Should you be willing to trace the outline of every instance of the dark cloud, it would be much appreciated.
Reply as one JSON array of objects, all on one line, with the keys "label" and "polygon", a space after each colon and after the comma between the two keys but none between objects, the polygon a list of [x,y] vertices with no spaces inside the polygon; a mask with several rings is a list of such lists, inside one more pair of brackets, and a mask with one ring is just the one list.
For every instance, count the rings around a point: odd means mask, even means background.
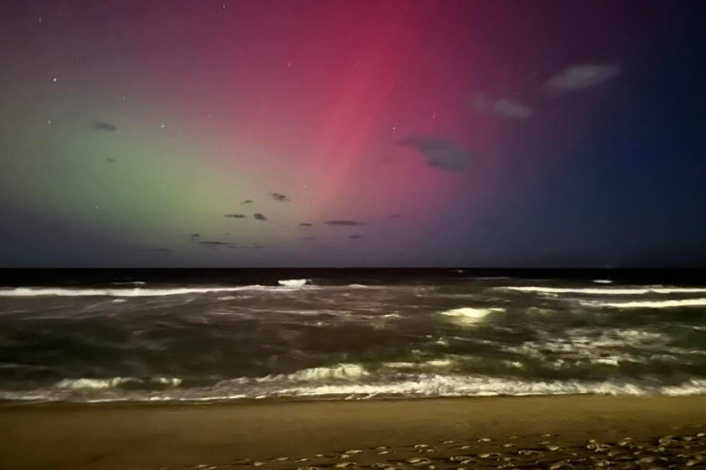
[{"label": "dark cloud", "polygon": [[330,221],[323,222],[328,225],[347,226],[359,226],[366,225],[366,223],[365,222],[346,220],[330,220]]},{"label": "dark cloud", "polygon": [[110,157],[106,158],[106,160],[108,163],[114,163],[117,161],[114,158]]},{"label": "dark cloud", "polygon": [[246,218],[246,215],[244,214],[227,214],[223,216],[227,218],[237,218],[239,219]]},{"label": "dark cloud", "polygon": [[314,225],[310,223],[300,223],[299,225],[303,227],[311,227]]},{"label": "dark cloud", "polygon": [[621,64],[584,64],[570,67],[548,80],[546,84],[547,88],[560,91],[571,91],[588,89],[618,77],[622,72],[622,68]]},{"label": "dark cloud", "polygon": [[224,246],[235,246],[233,243],[217,241],[199,241],[198,243],[203,246],[215,247]]},{"label": "dark cloud", "polygon": [[161,253],[171,253],[175,251],[173,249],[165,248],[155,248],[150,251]]},{"label": "dark cloud", "polygon": [[240,204],[252,204],[253,202],[253,200],[248,199],[241,202],[243,203]]},{"label": "dark cloud", "polygon": [[93,122],[92,127],[94,130],[108,132],[114,132],[118,130],[117,126],[114,125],[109,123],[96,121],[97,122]]},{"label": "dark cloud", "polygon": [[400,218],[403,216],[400,214],[392,214],[388,216],[387,215],[387,219],[395,219]]},{"label": "dark cloud", "polygon": [[281,193],[273,192],[269,193],[269,194],[275,201],[282,202],[286,202],[290,201],[289,197]]},{"label": "dark cloud", "polygon": [[467,170],[471,161],[476,155],[469,151],[459,148],[455,143],[440,138],[425,136],[416,136],[397,141],[397,145],[409,146],[419,151],[427,160],[429,166],[443,170],[459,172]]},{"label": "dark cloud", "polygon": [[263,214],[259,213],[254,213],[253,215],[254,219],[261,221],[268,221],[267,217]]},{"label": "dark cloud", "polygon": [[305,241],[314,240],[318,237],[312,236],[308,236],[304,237],[297,237],[296,240],[303,240]]},{"label": "dark cloud", "polygon": [[349,238],[354,239],[358,239],[363,238],[363,235],[357,234],[353,235],[349,235]]}]

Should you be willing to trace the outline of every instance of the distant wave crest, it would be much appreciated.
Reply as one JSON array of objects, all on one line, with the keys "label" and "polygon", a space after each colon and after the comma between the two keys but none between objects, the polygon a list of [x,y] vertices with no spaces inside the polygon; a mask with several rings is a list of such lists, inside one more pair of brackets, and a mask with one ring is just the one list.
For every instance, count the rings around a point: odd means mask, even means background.
[{"label": "distant wave crest", "polygon": [[125,288],[119,289],[81,289],[59,288],[27,288],[25,287],[12,289],[0,290],[0,297],[29,297],[48,296],[71,297],[95,297],[99,296],[108,297],[149,297],[206,293],[219,292],[232,292],[252,290],[260,290],[277,289],[277,288],[256,285],[251,286],[229,287],[200,287],[153,289],[147,289],[139,288],[129,289]]},{"label": "distant wave crest", "polygon": [[506,311],[502,308],[481,308],[463,307],[441,312],[439,314],[449,318],[454,322],[466,324],[475,324],[481,322],[487,315],[494,313],[502,313]]},{"label": "distant wave crest", "polygon": [[523,292],[527,292],[551,294],[560,294],[567,293],[597,295],[628,295],[657,294],[681,294],[706,293],[706,287],[689,288],[667,287],[622,288],[566,288],[550,287],[528,286],[504,286],[497,289]]},{"label": "distant wave crest", "polygon": [[706,298],[694,298],[690,299],[663,300],[659,301],[642,301],[620,302],[584,302],[585,305],[597,307],[606,307],[622,309],[634,309],[638,308],[651,309],[661,309],[687,307],[697,307],[706,306]]},{"label": "distant wave crest", "polygon": [[289,287],[291,288],[304,286],[307,282],[307,280],[305,279],[290,279],[286,280],[279,280],[278,283],[281,286]]}]

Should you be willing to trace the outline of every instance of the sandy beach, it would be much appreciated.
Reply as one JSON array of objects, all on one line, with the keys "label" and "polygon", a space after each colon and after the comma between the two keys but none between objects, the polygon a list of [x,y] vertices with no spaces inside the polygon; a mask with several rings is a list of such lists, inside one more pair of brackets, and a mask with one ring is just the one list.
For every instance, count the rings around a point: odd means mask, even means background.
[{"label": "sandy beach", "polygon": [[103,469],[263,468],[282,469],[315,468],[591,468],[615,465],[619,468],[683,468],[700,466],[706,454],[706,397],[643,397],[565,396],[557,397],[529,397],[348,401],[272,402],[190,405],[4,405],[0,410],[0,469]]}]

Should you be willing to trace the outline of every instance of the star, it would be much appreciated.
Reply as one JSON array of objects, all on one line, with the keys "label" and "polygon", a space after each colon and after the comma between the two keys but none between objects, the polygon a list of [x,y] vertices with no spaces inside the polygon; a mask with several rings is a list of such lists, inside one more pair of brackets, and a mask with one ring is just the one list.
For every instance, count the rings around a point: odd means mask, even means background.
[{"label": "star", "polygon": [[55,83],[58,81],[58,77],[54,76],[53,78],[52,76],[52,82]]}]

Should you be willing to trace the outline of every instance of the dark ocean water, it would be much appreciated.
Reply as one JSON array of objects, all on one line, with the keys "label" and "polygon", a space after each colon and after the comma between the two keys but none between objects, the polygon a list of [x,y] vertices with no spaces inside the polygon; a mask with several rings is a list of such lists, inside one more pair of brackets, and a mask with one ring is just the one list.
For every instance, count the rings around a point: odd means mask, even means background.
[{"label": "dark ocean water", "polygon": [[[512,271],[509,276],[483,276],[471,271],[268,271],[92,272],[2,272],[0,292],[0,399],[46,401],[183,400],[190,401],[277,397],[362,398],[397,396],[467,396],[583,393],[688,395],[706,393],[706,285],[701,274],[685,273],[653,276],[619,273],[543,273],[542,278]],[[279,286],[277,280],[308,279],[305,286]]]}]

